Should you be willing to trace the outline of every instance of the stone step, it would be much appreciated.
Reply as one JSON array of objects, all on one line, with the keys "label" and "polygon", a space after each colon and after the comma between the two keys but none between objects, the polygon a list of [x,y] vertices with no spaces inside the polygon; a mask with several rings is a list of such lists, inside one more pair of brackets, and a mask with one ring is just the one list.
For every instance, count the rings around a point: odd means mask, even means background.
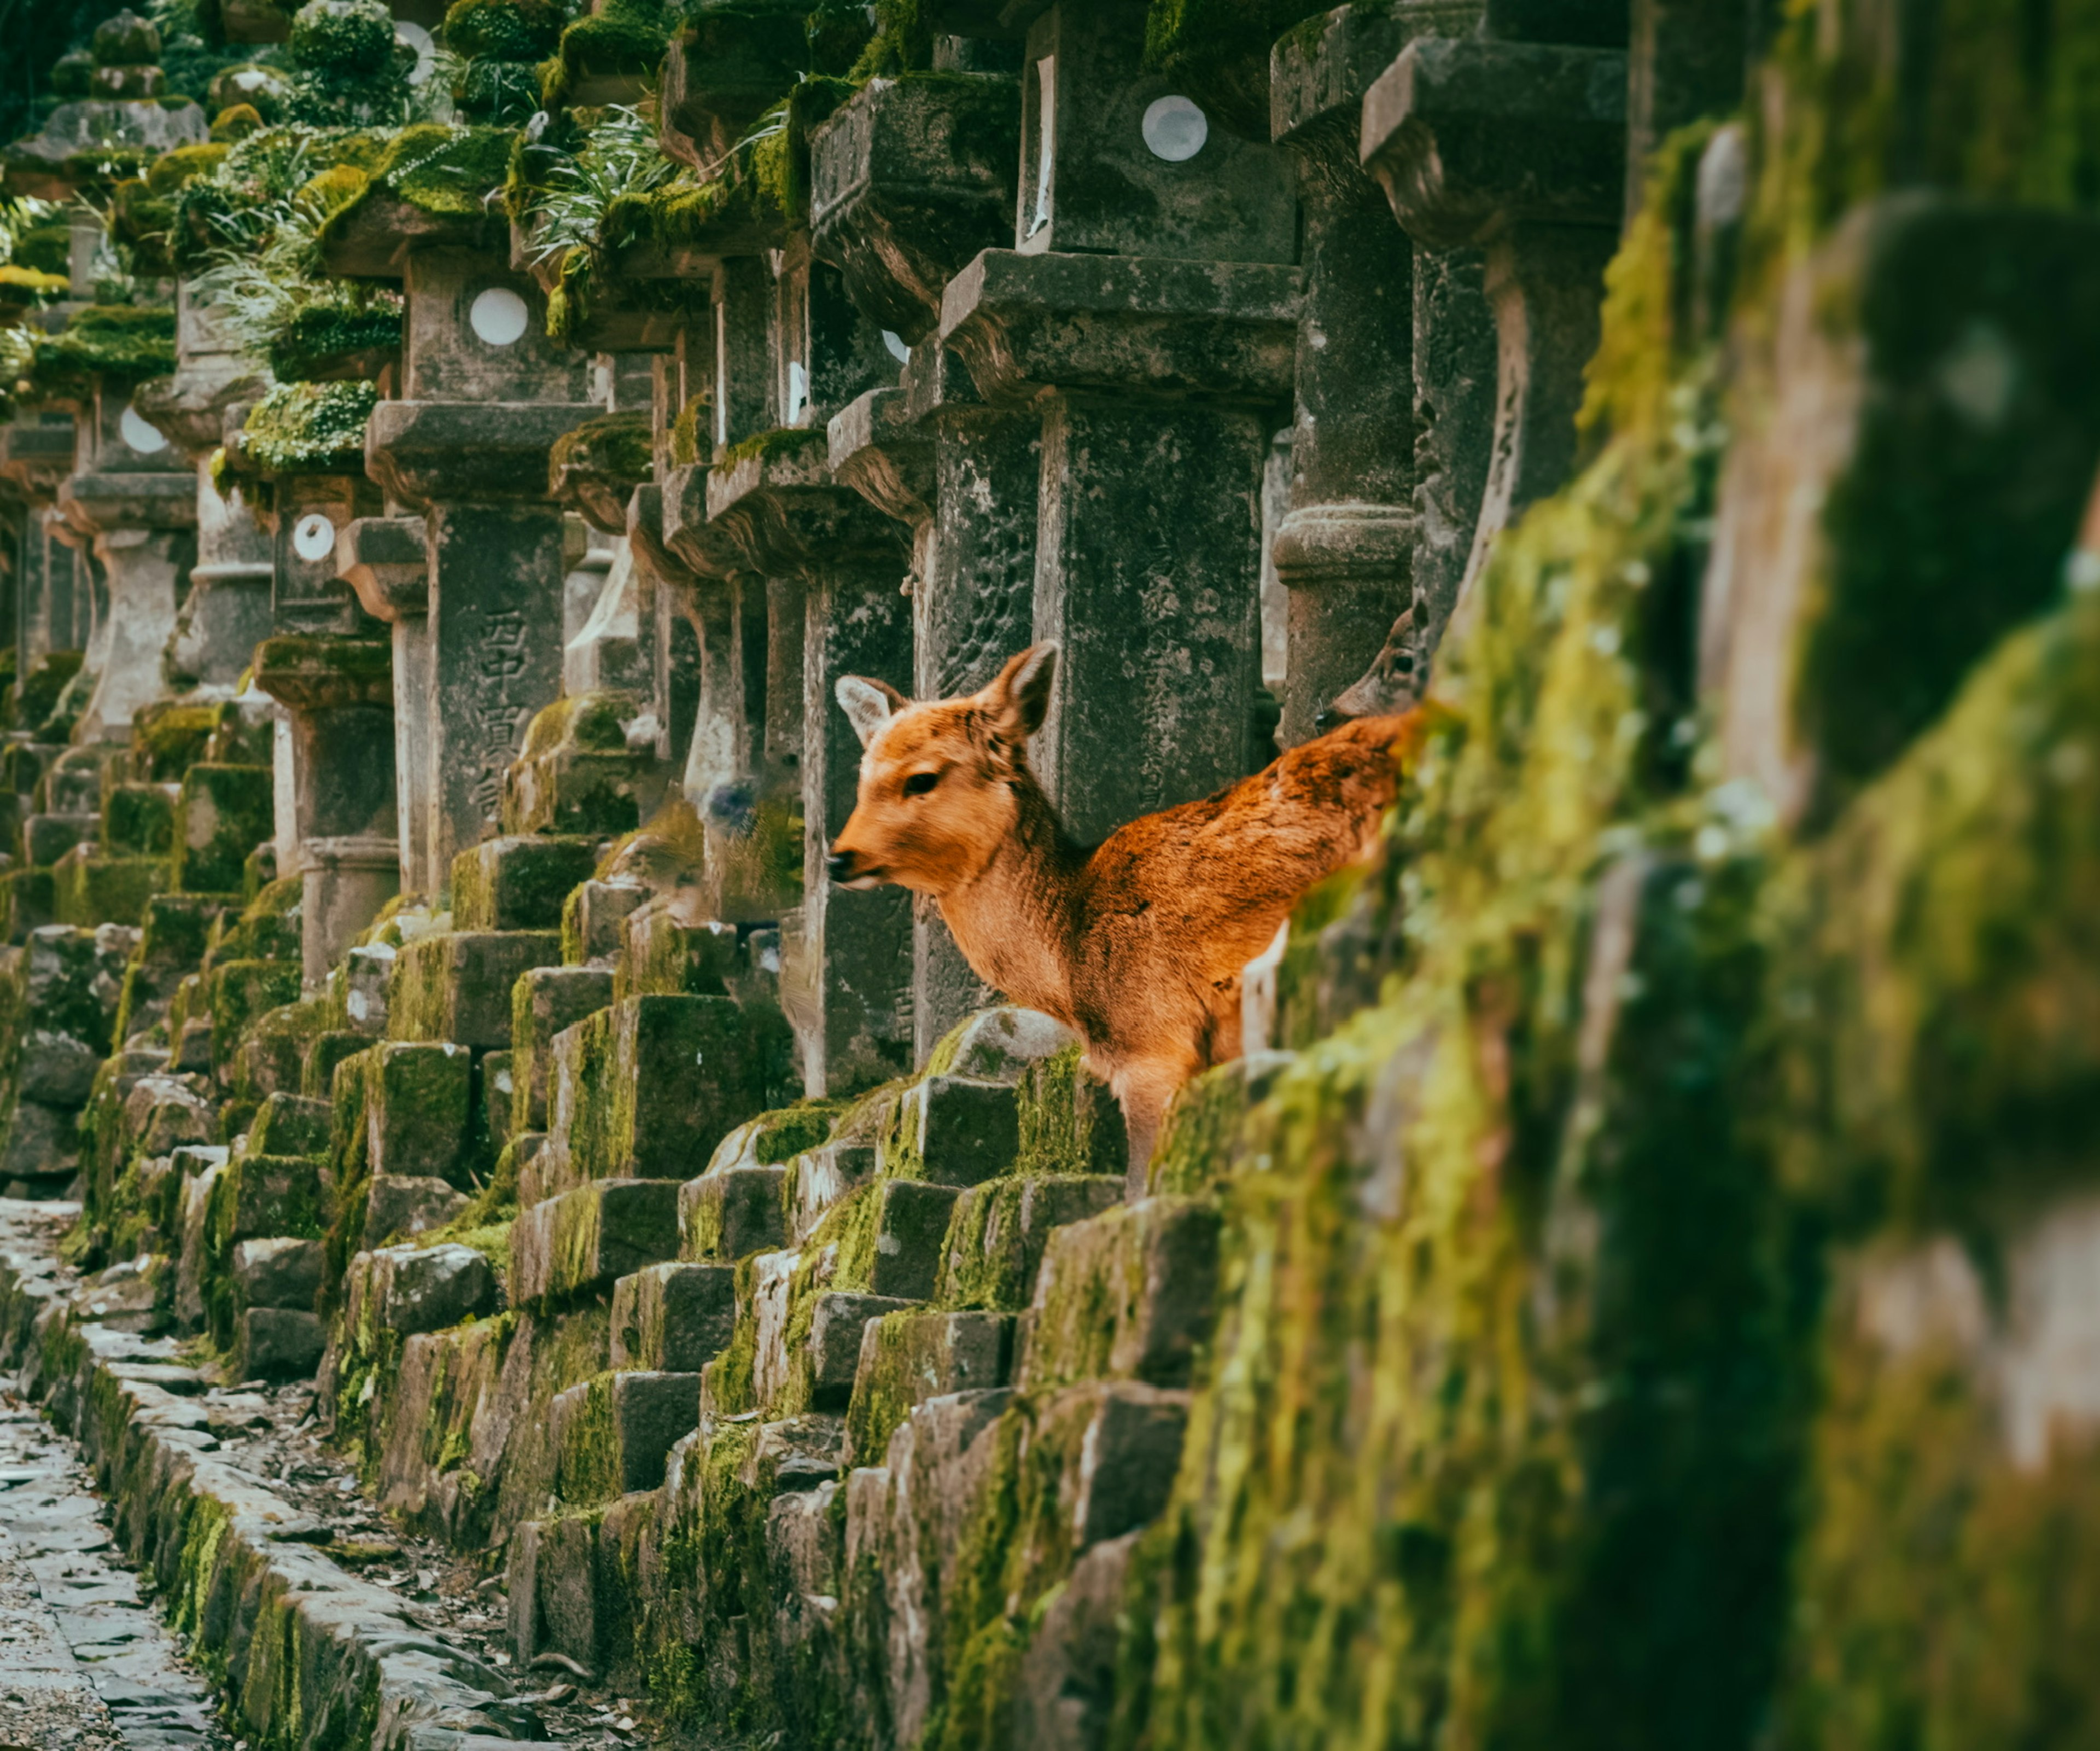
[{"label": "stone step", "polygon": [[931,1398],[1004,1386],[1012,1375],[1017,1320],[1014,1315],[993,1312],[901,1311],[871,1322],[865,1326],[846,1425],[848,1465],[882,1464],[891,1435],[914,1408]]},{"label": "stone step", "polygon": [[816,1296],[807,1339],[811,1404],[818,1411],[845,1412],[850,1403],[858,1373],[865,1335],[871,1324],[888,1315],[908,1311],[920,1304],[900,1298],[848,1291],[828,1291]]},{"label": "stone step", "polygon": [[318,1239],[276,1236],[237,1241],[231,1254],[232,1275],[238,1304],[245,1310],[263,1308],[314,1311],[323,1276],[324,1247]]},{"label": "stone step", "polygon": [[941,1271],[933,1296],[945,1305],[1018,1310],[1030,1304],[1049,1236],[1056,1228],[1101,1214],[1122,1201],[1127,1189],[1123,1174],[1030,1174],[1000,1178],[962,1191],[951,1220]]},{"label": "stone step", "polygon": [[592,1506],[629,1492],[654,1489],[664,1482],[666,1457],[674,1443],[698,1426],[700,1381],[698,1373],[629,1370],[601,1374],[557,1394],[551,1403],[549,1428],[555,1458],[556,1492],[566,1504]]},{"label": "stone step", "polygon": [[324,1154],[329,1147],[333,1113],[329,1101],[278,1090],[266,1097],[249,1125],[248,1148],[254,1153],[307,1156]]},{"label": "stone step", "polygon": [[345,1276],[344,1301],[346,1324],[363,1342],[367,1333],[390,1331],[403,1336],[440,1330],[501,1311],[504,1297],[492,1265],[479,1251],[456,1242],[429,1246],[394,1245],[356,1254]]},{"label": "stone step", "polygon": [[613,975],[608,968],[583,965],[533,968],[520,976],[514,989],[511,1039],[514,1131],[547,1128],[553,1071],[553,1043],[558,1034],[612,1002]]},{"label": "stone step", "polygon": [[1035,1293],[1026,1315],[1016,1383],[1026,1392],[1041,1392],[1074,1382],[1107,1377],[1178,1389],[1189,1384],[1196,1347],[1210,1329],[1217,1286],[1220,1217],[1214,1205],[1196,1199],[1160,1196],[1056,1229],[1050,1236]]},{"label": "stone step", "polygon": [[135,926],[143,920],[148,901],[168,887],[171,878],[168,858],[163,856],[108,856],[95,844],[77,844],[67,851],[52,866],[55,913],[59,920],[87,928],[109,922]]},{"label": "stone step", "polygon": [[546,931],[456,931],[421,936],[397,950],[387,995],[387,1032],[395,1041],[448,1041],[483,1050],[511,1046],[511,993],[518,978],[530,969],[561,964],[559,934]]},{"label": "stone step", "polygon": [[328,1345],[325,1323],[312,1311],[257,1307],[240,1314],[236,1350],[240,1377],[276,1381],[311,1378],[316,1374]]},{"label": "stone step", "polygon": [[461,931],[559,931],[566,896],[579,884],[591,877],[599,855],[600,839],[589,835],[510,835],[484,841],[456,855],[450,869],[454,926]]},{"label": "stone step", "polygon": [[681,1259],[731,1261],[787,1245],[789,1235],[781,1206],[790,1171],[786,1167],[751,1165],[714,1170],[681,1185],[678,1203]]},{"label": "stone step", "polygon": [[616,1280],[613,1289],[611,1353],[613,1368],[664,1370],[694,1374],[696,1387],[699,1371],[728,1345],[736,1327],[735,1269],[730,1264],[673,1262],[655,1265]]},{"label": "stone step", "polygon": [[514,1305],[535,1307],[592,1289],[608,1289],[618,1278],[673,1257],[677,1249],[677,1182],[621,1178],[591,1182],[525,1209],[513,1224],[511,1294]]},{"label": "stone step", "polygon": [[472,1166],[472,1113],[473,1053],[455,1041],[387,1041],[372,1046],[364,1063],[365,1129],[368,1161],[374,1174],[436,1178],[461,1188],[468,1185]]},{"label": "stone step", "polygon": [[374,1174],[368,1183],[360,1239],[364,1249],[377,1249],[394,1240],[445,1227],[469,1202],[467,1195],[439,1177]]},{"label": "stone step", "polygon": [[36,813],[22,820],[20,850],[24,864],[32,869],[53,866],[67,853],[82,842],[99,840],[99,814],[91,811]]},{"label": "stone step", "polygon": [[258,844],[271,836],[274,825],[273,773],[270,766],[198,763],[183,772],[175,808],[174,881],[179,889],[195,893],[227,893],[240,888],[245,861]]}]

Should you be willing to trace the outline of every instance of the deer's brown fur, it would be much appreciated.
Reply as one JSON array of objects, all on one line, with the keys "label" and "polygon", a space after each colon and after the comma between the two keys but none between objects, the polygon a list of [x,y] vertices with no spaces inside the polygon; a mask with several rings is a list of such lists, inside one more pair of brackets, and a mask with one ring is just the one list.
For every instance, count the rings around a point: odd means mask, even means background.
[{"label": "deer's brown fur", "polygon": [[1209,797],[1130,822],[1093,848],[1071,841],[1029,767],[1026,744],[1046,711],[1056,647],[1041,644],[1012,659],[995,681],[977,695],[915,705],[883,684],[850,677],[837,690],[865,745],[856,808],[832,847],[832,879],[854,887],[891,882],[935,896],[953,937],[978,976],[1017,1002],[1050,1014],[1081,1037],[1090,1065],[1109,1082],[1124,1108],[1134,1169],[1147,1160],[1168,1099],[1189,1075],[1239,1054],[1242,969],[1270,944],[1294,904],[1319,880],[1368,854],[1417,729],[1415,715],[1361,719],[1286,754],[1260,773]]}]

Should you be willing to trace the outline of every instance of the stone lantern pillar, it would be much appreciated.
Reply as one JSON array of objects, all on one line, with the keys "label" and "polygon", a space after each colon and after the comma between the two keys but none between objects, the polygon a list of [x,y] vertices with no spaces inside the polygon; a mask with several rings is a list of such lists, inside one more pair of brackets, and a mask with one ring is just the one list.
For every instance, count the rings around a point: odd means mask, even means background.
[{"label": "stone lantern pillar", "polygon": [[129,739],[134,713],[162,693],[161,654],[174,629],[178,599],[194,559],[198,515],[195,476],[169,439],[132,405],[128,385],[99,379],[77,427],[75,472],[58,489],[58,507],[71,528],[89,542],[106,578],[108,602],[90,647],[87,665],[95,676],[93,692],[73,731],[76,743],[116,742]]},{"label": "stone lantern pillar", "polygon": [[178,692],[196,687],[231,691],[252,657],[254,647],[271,632],[273,569],[271,537],[237,491],[223,495],[211,477],[210,456],[223,440],[226,411],[238,402],[252,400],[264,386],[225,338],[213,312],[187,282],[178,288],[177,369],[173,378],[141,386],[132,400],[139,412],[160,430],[195,469],[197,551],[163,664],[166,680]]},{"label": "stone lantern pillar", "polygon": [[1482,35],[1461,40],[1418,37],[1368,89],[1362,108],[1361,159],[1386,190],[1402,225],[1426,250],[1485,250],[1485,290],[1493,312],[1497,338],[1496,420],[1487,473],[1457,612],[1494,537],[1523,508],[1560,486],[1573,468],[1584,370],[1597,343],[1604,268],[1617,246],[1625,192],[1626,59],[1623,45],[1625,14],[1597,4],[1553,14],[1553,27],[1577,41],[1522,40],[1536,19],[1519,5],[1489,7]]},{"label": "stone lantern pillar", "polygon": [[0,427],[0,470],[28,505],[18,558],[15,626],[18,689],[55,651],[82,651],[91,617],[91,593],[75,568],[74,551],[55,536],[51,528],[57,490],[71,471],[77,444],[72,417],[48,415]]},{"label": "stone lantern pillar", "polygon": [[401,277],[408,304],[402,400],[382,402],[367,427],[366,469],[395,511],[421,511],[425,520],[428,568],[426,700],[417,718],[428,726],[429,795],[410,801],[427,819],[417,843],[426,872],[443,882],[454,857],[500,825],[504,776],[527,723],[560,694],[564,560],[563,510],[548,497],[549,456],[555,440],[602,409],[585,399],[589,360],[546,339],[545,298],[530,279],[508,268],[492,224],[426,214],[375,188],[324,243],[331,272]]},{"label": "stone lantern pillar", "polygon": [[[1032,635],[1041,421],[1035,412],[988,405],[960,358],[938,339],[942,297],[954,276],[1010,231],[1018,148],[1019,90],[1011,75],[952,73],[938,81],[871,83],[812,136],[813,247],[840,268],[857,303],[883,322],[908,352],[899,386],[867,391],[830,422],[830,459],[834,475],[911,533],[914,696],[940,697],[980,688]],[[955,948],[931,900],[915,900],[912,1006],[915,1057],[920,1063],[956,1021],[995,999]]]},{"label": "stone lantern pillar", "polygon": [[430,762],[435,738],[430,717],[435,705],[429,620],[428,556],[424,520],[416,516],[362,518],[346,524],[338,537],[338,567],[368,614],[390,626],[397,801],[396,823],[400,885],[404,891],[434,895],[447,873],[434,864],[430,848],[430,811],[426,803],[439,789]]},{"label": "stone lantern pillar", "polygon": [[1064,646],[1049,719],[1035,744],[1036,764],[1074,833],[1093,840],[1137,815],[1207,793],[1262,763],[1252,728],[1260,670],[1260,492],[1271,439],[1290,395],[1299,292],[1296,206],[1288,164],[1273,148],[1229,139],[1164,80],[1142,72],[1145,7],[1135,0],[1083,7],[1069,3],[1004,9],[1003,18],[1030,12],[1022,72],[1023,133],[1014,249],[985,250],[946,288],[940,332],[992,404],[1035,409],[1042,443],[1032,630]]},{"label": "stone lantern pillar", "polygon": [[284,706],[288,714],[296,784],[292,831],[301,853],[303,975],[309,986],[319,985],[387,900],[398,891],[399,878],[390,651],[379,639],[307,633],[273,635],[256,648],[255,684]]},{"label": "stone lantern pillar", "polygon": [[[1304,298],[1299,320],[1288,507],[1273,541],[1272,559],[1289,594],[1287,674],[1279,740],[1291,746],[1317,733],[1323,710],[1371,665],[1396,617],[1414,605],[1417,626],[1440,626],[1458,580],[1436,563],[1455,544],[1449,527],[1454,511],[1468,533],[1485,459],[1493,373],[1450,382],[1449,337],[1429,336],[1417,357],[1415,261],[1409,238],[1389,228],[1384,193],[1358,162],[1362,94],[1417,33],[1462,34],[1476,21],[1478,7],[1445,0],[1408,0],[1396,7],[1347,7],[1328,15],[1317,31],[1295,31],[1277,45],[1272,58],[1272,131],[1295,165],[1304,225]],[[1446,444],[1469,420],[1478,449],[1471,502],[1449,507],[1417,495],[1417,411]],[[1485,301],[1474,303],[1476,335],[1492,341]],[[1426,535],[1432,555],[1418,577],[1418,546]]]}]

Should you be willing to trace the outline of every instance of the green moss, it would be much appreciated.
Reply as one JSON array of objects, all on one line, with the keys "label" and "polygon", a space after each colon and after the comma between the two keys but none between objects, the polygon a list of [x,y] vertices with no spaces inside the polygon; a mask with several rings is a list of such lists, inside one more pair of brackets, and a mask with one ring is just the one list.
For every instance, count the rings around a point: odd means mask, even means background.
[{"label": "green moss", "polygon": [[364,381],[333,383],[283,382],[268,391],[250,413],[243,430],[247,455],[260,467],[271,472],[338,471],[362,469],[365,426],[379,399],[376,386]]},{"label": "green moss", "polygon": [[175,366],[175,312],[168,307],[92,305],[74,313],[64,331],[38,341],[31,378],[47,392],[60,392],[69,386],[82,386],[97,374],[123,383],[170,374]]},{"label": "green moss", "polygon": [[489,212],[489,197],[505,184],[514,137],[508,130],[489,126],[449,126],[432,123],[408,126],[391,138],[373,173],[373,179],[412,206],[434,214],[474,217]]},{"label": "green moss", "polygon": [[826,432],[814,428],[779,427],[760,432],[721,450],[715,458],[714,467],[726,471],[752,459],[788,461],[810,455],[829,444]]},{"label": "green moss", "polygon": [[228,149],[225,144],[207,144],[174,148],[156,161],[146,175],[146,186],[155,197],[170,197],[195,176],[210,172],[223,161]]},{"label": "green moss", "polygon": [[562,12],[548,0],[456,0],[447,11],[443,25],[446,46],[460,55],[516,62],[536,61],[553,51],[562,32]]},{"label": "green moss", "polygon": [[[404,340],[404,322],[400,311],[382,307],[355,311],[320,304],[298,309],[271,340],[265,359],[285,387],[335,368],[360,355],[399,352]],[[338,383],[329,387],[362,387]]]},{"label": "green moss", "polygon": [[571,471],[585,472],[629,489],[651,478],[654,466],[653,441],[650,416],[645,410],[607,413],[588,421],[557,440],[550,453],[549,476],[558,485],[565,474]]},{"label": "green moss", "polygon": [[608,0],[602,8],[576,20],[562,32],[558,60],[571,77],[585,70],[598,73],[644,73],[655,72],[668,45],[664,8],[658,0]]}]

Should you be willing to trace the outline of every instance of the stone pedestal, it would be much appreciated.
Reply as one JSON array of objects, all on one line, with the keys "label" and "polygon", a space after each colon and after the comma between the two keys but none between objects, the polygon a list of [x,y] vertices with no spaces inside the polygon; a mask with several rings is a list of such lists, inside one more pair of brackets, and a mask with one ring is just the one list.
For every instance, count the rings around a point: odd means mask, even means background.
[{"label": "stone pedestal", "polygon": [[338,536],[338,566],[368,614],[390,627],[399,881],[404,891],[435,895],[446,873],[432,864],[430,853],[430,798],[437,788],[430,763],[434,737],[429,715],[433,704],[427,551],[424,520],[417,516],[360,519],[346,525]]},{"label": "stone pedestal", "polygon": [[1617,246],[1624,195],[1626,59],[1621,49],[1478,38],[1415,40],[1365,95],[1361,153],[1411,237],[1429,250],[1485,249],[1485,290],[1494,312],[1497,336],[1497,413],[1492,453],[1461,598],[1479,571],[1492,540],[1524,507],[1560,485],[1573,469],[1584,369],[1596,345],[1604,267]]},{"label": "stone pedestal", "polygon": [[[90,665],[96,674],[95,688],[75,728],[74,739],[81,742],[128,741],[134,713],[163,692],[161,655],[174,629],[178,593],[194,559],[196,509],[194,479],[186,473],[103,471],[75,474],[60,490],[60,507],[72,528],[88,537],[107,581],[108,608],[90,648]],[[105,449],[95,461],[112,463],[121,459]]]},{"label": "stone pedestal", "polygon": [[368,469],[398,502],[426,508],[428,675],[422,719],[429,727],[427,825],[420,838],[426,876],[443,880],[455,856],[499,825],[504,776],[528,721],[560,694],[563,511],[545,496],[549,453],[555,440],[598,411],[589,403],[382,402],[368,428]]},{"label": "stone pedestal", "polygon": [[[708,524],[738,549],[752,574],[799,581],[805,614],[801,672],[801,786],[804,820],[804,899],[798,930],[783,926],[783,996],[796,1032],[806,1090],[812,1096],[853,1092],[908,1069],[911,1059],[911,906],[902,890],[832,893],[824,873],[827,848],[854,806],[860,750],[854,730],[835,701],[836,682],[848,673],[873,676],[904,689],[911,683],[911,603],[901,589],[907,546],[898,526],[832,478],[825,434],[814,431],[781,437],[757,454],[713,472],[708,483]],[[787,676],[776,676],[779,693],[788,692]]]},{"label": "stone pedestal", "polygon": [[91,593],[76,573],[73,550],[52,532],[53,510],[58,489],[73,471],[77,441],[72,418],[48,416],[0,427],[0,471],[28,506],[18,547],[14,633],[17,654],[17,688],[38,670],[54,652],[84,650],[91,615]]},{"label": "stone pedestal", "polygon": [[1272,544],[1272,560],[1289,594],[1287,666],[1279,741],[1292,746],[1317,733],[1335,696],[1365,674],[1399,617],[1414,603],[1415,383],[1413,249],[1407,237],[1388,228],[1383,192],[1358,165],[1361,95],[1415,34],[1461,33],[1478,10],[1451,0],[1414,0],[1392,8],[1346,7],[1279,43],[1273,60],[1272,112],[1275,138],[1295,161],[1304,225],[1304,301],[1299,315],[1288,506]]},{"label": "stone pedestal", "polygon": [[1260,498],[1270,433],[1290,386],[1299,280],[1295,268],[1143,258],[986,252],[947,289],[942,338],[963,356],[989,400],[1039,409],[1042,452],[1032,631],[1064,646],[1048,719],[1033,745],[1036,765],[1073,833],[1092,842],[1134,816],[1207,794],[1256,767],[1252,710],[1260,678]]},{"label": "stone pedestal", "polygon": [[[298,846],[304,883],[303,974],[310,984],[324,979],[334,962],[399,886],[398,851],[392,844],[397,807],[390,648],[380,639],[293,635],[273,636],[257,648],[254,661],[256,685],[285,707],[288,718],[292,835]],[[388,846],[382,860],[376,844]]]}]

